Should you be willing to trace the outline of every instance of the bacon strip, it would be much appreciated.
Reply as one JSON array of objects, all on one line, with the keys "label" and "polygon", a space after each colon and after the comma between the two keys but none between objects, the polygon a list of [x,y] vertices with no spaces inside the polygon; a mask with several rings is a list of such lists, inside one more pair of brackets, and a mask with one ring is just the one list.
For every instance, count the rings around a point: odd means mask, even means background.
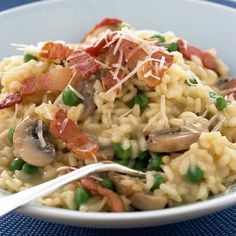
[{"label": "bacon strip", "polygon": [[85,51],[92,56],[97,56],[101,53],[103,48],[106,44],[110,42],[117,33],[115,32],[111,32],[109,33],[95,43],[94,45],[84,48]]},{"label": "bacon strip", "polygon": [[113,76],[111,72],[112,71],[106,71],[105,75],[102,79],[102,83],[105,90],[106,91],[108,90],[116,84],[117,82],[114,78],[113,80]]},{"label": "bacon strip", "polygon": [[22,95],[30,95],[37,92],[44,92],[42,91],[51,92],[58,92],[63,91],[72,78],[72,70],[68,68],[59,68],[61,69],[56,69],[43,74],[38,76],[34,78],[30,77],[25,79],[22,83],[20,91]]},{"label": "bacon strip", "polygon": [[63,110],[59,110],[55,115],[55,119],[51,122],[50,127],[50,132],[55,138],[59,138],[65,142],[67,143],[67,147],[73,152],[83,159],[90,158],[97,152],[99,148],[97,144],[91,142],[88,136],[81,132],[73,121],[67,118],[66,119],[66,114]]},{"label": "bacon strip", "polygon": [[122,22],[122,20],[115,18],[104,18],[102,21],[95,25],[94,30],[101,27],[108,26],[117,26],[121,24]]},{"label": "bacon strip", "polygon": [[165,65],[168,69],[173,63],[174,56],[171,54],[170,53],[159,50],[159,51],[154,52],[151,57],[156,59],[161,60],[162,56],[163,57],[165,58],[165,62],[164,67]]},{"label": "bacon strip", "polygon": [[217,73],[220,74],[219,66],[216,59],[211,53],[202,51],[202,50],[192,45],[190,45],[186,43],[181,39],[178,39],[177,43],[180,51],[186,59],[190,60],[192,55],[194,55],[201,59],[202,62],[205,67],[209,69],[213,70]]},{"label": "bacon strip", "polygon": [[[232,89],[236,87],[236,78],[234,78],[230,80],[224,85],[223,89]],[[229,94],[228,97],[229,98],[230,96],[232,101],[236,100],[236,92],[233,92]]]},{"label": "bacon strip", "polygon": [[102,20],[102,21],[95,25],[95,26],[92,30],[87,33],[82,41],[86,41],[86,40],[89,36],[94,34],[99,28],[105,27],[110,28],[108,27],[113,27],[121,25],[122,21],[122,20],[114,18],[106,18]]},{"label": "bacon strip", "polygon": [[0,103],[0,109],[2,109],[13,106],[13,105],[21,103],[23,99],[22,95],[20,93],[16,92],[17,93],[11,93],[6,96]]},{"label": "bacon strip", "polygon": [[136,67],[137,63],[139,60],[143,60],[147,55],[145,52],[138,44],[126,39],[123,39],[119,48],[119,51],[123,51],[124,55],[125,62],[126,62],[130,70],[132,70]]},{"label": "bacon strip", "polygon": [[89,76],[96,73],[99,67],[98,63],[95,60],[92,56],[82,49],[79,48],[74,51],[67,60],[68,60],[69,65],[73,68],[81,75],[82,79],[86,79],[85,80],[89,79]]},{"label": "bacon strip", "polygon": [[152,65],[152,72],[155,76],[155,63],[159,64],[158,65],[158,76],[160,79],[161,80],[157,80],[157,79],[150,76],[146,78],[144,82],[145,82],[147,86],[152,87],[154,87],[158,85],[162,82],[162,79],[167,69],[173,64],[173,58],[175,57],[167,52],[165,52],[160,50],[152,54],[152,58],[160,60],[164,57],[165,62],[162,68],[159,67],[160,66],[160,62],[150,62]]},{"label": "bacon strip", "polygon": [[110,203],[112,208],[112,212],[124,212],[125,210],[124,205],[121,199],[118,194],[111,190],[103,187],[100,184],[90,177],[87,177],[80,180],[82,186],[90,191],[92,191],[96,192],[101,195],[107,197]]},{"label": "bacon strip", "polygon": [[68,47],[60,43],[48,42],[42,47],[42,48],[40,52],[40,56],[49,59],[53,60],[57,59],[62,60],[68,59],[66,58],[72,53],[73,49],[71,49]]}]

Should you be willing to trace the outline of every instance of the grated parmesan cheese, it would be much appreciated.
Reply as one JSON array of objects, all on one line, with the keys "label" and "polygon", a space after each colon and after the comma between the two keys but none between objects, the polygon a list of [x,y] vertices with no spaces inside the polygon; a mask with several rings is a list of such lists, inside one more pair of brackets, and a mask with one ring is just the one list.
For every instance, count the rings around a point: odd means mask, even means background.
[{"label": "grated parmesan cheese", "polygon": [[1,139],[8,135],[9,131],[9,129],[6,129],[6,130],[0,133],[0,139]]},{"label": "grated parmesan cheese", "polygon": [[[120,66],[118,66],[115,71],[113,75],[113,80],[114,78],[117,82],[118,80],[118,74],[120,70]],[[123,52],[121,51],[118,59],[118,63],[116,64],[121,65],[122,64],[123,54]]]},{"label": "grated parmesan cheese", "polygon": [[163,56],[162,56],[159,64],[159,68],[160,70],[164,67],[165,63],[165,59],[167,59]]},{"label": "grated parmesan cheese", "polygon": [[163,119],[165,123],[165,128],[170,128],[169,122],[166,114],[166,99],[165,95],[162,95],[161,98],[161,112]]},{"label": "grated parmesan cheese", "polygon": [[95,62],[105,69],[111,69],[111,67],[99,61],[94,58]]},{"label": "grated parmesan cheese", "polygon": [[50,112],[47,106],[44,106],[43,109],[45,112],[47,117],[46,118],[50,120],[53,120],[53,117]]},{"label": "grated parmesan cheese", "polygon": [[155,61],[160,62],[160,60],[152,58],[148,58],[143,61],[140,61],[138,62],[136,67],[127,75],[121,80],[120,79],[118,83],[117,83],[106,92],[107,94],[113,91],[118,88],[129,79],[135,74],[139,71],[139,70],[146,62],[151,61]]},{"label": "grated parmesan cheese", "polygon": [[76,93],[76,96],[83,100],[85,99],[79,92],[70,85],[68,85],[68,87],[75,95]]},{"label": "grated parmesan cheese", "polygon": [[64,119],[60,130],[59,133],[62,134],[62,133],[66,127],[69,119],[67,118],[65,119]]},{"label": "grated parmesan cheese", "polygon": [[38,122],[38,126],[36,132],[40,142],[42,148],[46,147],[46,142],[43,136],[43,125],[42,120],[39,120]]},{"label": "grated parmesan cheese", "polygon": [[19,105],[17,104],[15,104],[15,111],[14,112],[12,121],[11,126],[14,127],[16,122],[17,115],[19,110]]},{"label": "grated parmesan cheese", "polygon": [[121,44],[123,39],[124,39],[124,35],[121,35],[121,36],[117,42],[115,48],[114,46],[113,55],[117,55],[116,54]]},{"label": "grated parmesan cheese", "polygon": [[122,118],[130,114],[133,110],[134,109],[131,109],[129,110],[123,114],[118,117],[118,118]]},{"label": "grated parmesan cheese", "polygon": [[[58,96],[55,100],[53,104],[56,105],[58,105],[62,99],[62,97],[64,90],[58,95]],[[65,88],[69,86],[73,80],[76,74],[76,71],[75,71],[72,76],[70,80]]]},{"label": "grated parmesan cheese", "polygon": [[148,72],[144,74],[144,78],[148,78],[151,74],[152,76],[152,70],[149,70]]},{"label": "grated parmesan cheese", "polygon": [[119,63],[115,63],[111,65],[114,69],[115,68],[119,67],[120,69],[121,70],[125,72],[127,75],[129,72],[129,70],[125,67],[122,65],[117,64]]}]

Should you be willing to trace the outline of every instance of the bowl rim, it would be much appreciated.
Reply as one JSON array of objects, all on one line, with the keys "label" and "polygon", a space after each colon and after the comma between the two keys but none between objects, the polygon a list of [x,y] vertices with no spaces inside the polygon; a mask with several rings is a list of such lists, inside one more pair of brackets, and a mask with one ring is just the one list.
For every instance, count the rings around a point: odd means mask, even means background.
[{"label": "bowl rim", "polygon": [[[5,16],[5,15],[17,12],[24,10],[28,8],[35,7],[39,7],[43,5],[54,4],[56,3],[54,2],[64,2],[67,0],[38,0],[37,2],[33,2],[24,4],[19,6],[14,7],[1,11],[0,12],[0,17]],[[177,1],[184,2],[182,1],[191,2],[197,4],[209,5],[210,6],[217,8],[222,8],[229,11],[236,12],[236,8],[231,7],[220,3],[210,1],[210,0],[173,0],[177,2]]]},{"label": "bowl rim", "polygon": [[[175,221],[180,221],[182,217],[188,214],[192,214],[191,218],[205,214],[204,211],[210,213],[227,207],[232,205],[236,203],[236,191],[211,199],[208,199],[201,201],[189,204],[182,205],[170,208],[148,211],[117,213],[95,212],[82,212],[74,210],[50,207],[37,204],[31,203],[18,209],[17,212],[27,215],[39,218],[45,218],[46,214],[52,221],[55,216],[60,219],[66,218],[65,216],[69,219],[78,220],[78,223],[87,221],[88,222],[96,221],[98,226],[102,222],[106,221],[107,224],[111,223],[118,226],[120,223],[132,220],[148,220],[152,219],[159,220],[164,220],[168,218],[173,218],[180,217]],[[33,2],[9,9],[0,12],[0,18],[8,15],[17,13],[25,10],[29,8],[35,8],[50,4],[54,4],[57,2],[65,2],[65,0],[42,0],[44,1]],[[201,0],[174,0],[182,2],[185,1],[191,2],[197,4],[207,5],[213,7],[223,9],[236,13],[236,9],[218,3]],[[113,223],[116,219],[117,223]],[[171,219],[172,223],[174,221]]]}]

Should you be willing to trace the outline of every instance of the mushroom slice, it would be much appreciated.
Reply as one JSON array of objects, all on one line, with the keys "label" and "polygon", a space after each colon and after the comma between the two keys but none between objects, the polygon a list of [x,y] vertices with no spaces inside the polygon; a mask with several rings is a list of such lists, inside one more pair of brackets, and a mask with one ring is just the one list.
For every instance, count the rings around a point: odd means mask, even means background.
[{"label": "mushroom slice", "polygon": [[16,127],[13,138],[14,146],[16,155],[21,157],[23,160],[29,164],[40,167],[44,166],[50,163],[54,160],[55,156],[55,150],[54,145],[50,143],[46,124],[42,120],[38,120],[29,118],[26,118]]},{"label": "mushroom slice", "polygon": [[92,115],[96,109],[96,106],[94,102],[94,91],[93,87],[95,80],[93,79],[89,79],[91,80],[80,80],[79,83],[79,88],[78,90],[80,94],[84,97],[83,103],[85,107],[84,113],[82,115],[81,120],[85,120],[88,116]]},{"label": "mushroom slice", "polygon": [[104,161],[105,160],[112,160],[112,159],[114,155],[114,151],[115,153],[113,146],[108,146],[104,147],[101,147],[98,151],[96,155],[97,159],[100,160]]},{"label": "mushroom slice", "polygon": [[109,175],[109,177],[115,185],[116,190],[119,194],[127,196],[130,196],[138,192],[141,192],[145,190],[145,185],[139,178],[131,177],[127,175],[124,175],[113,172],[109,172],[108,177]]},{"label": "mushroom slice", "polygon": [[168,152],[166,153],[182,151],[189,149],[190,145],[198,141],[199,138],[201,133],[199,132],[193,133],[195,132],[183,132],[182,133],[180,129],[170,129],[166,130],[158,131],[149,135],[148,142],[148,150],[151,152]]},{"label": "mushroom slice", "polygon": [[168,200],[166,196],[160,195],[151,194],[151,193],[140,192],[135,194],[134,194],[131,199],[131,205],[138,209],[143,210],[151,210],[160,209],[164,208],[167,203]]}]

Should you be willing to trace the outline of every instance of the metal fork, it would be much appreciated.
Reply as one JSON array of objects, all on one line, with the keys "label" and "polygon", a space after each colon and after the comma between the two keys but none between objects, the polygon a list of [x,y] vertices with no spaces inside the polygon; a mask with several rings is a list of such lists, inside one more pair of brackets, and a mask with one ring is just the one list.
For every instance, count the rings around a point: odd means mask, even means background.
[{"label": "metal fork", "polygon": [[[222,116],[221,118],[216,114],[210,118],[208,122],[208,127],[211,128],[212,128],[210,132],[215,132],[219,130],[223,124],[225,120],[224,116],[223,118]],[[203,117],[206,117],[209,111],[207,110],[205,110],[201,116],[201,117],[205,118]],[[217,123],[213,126],[214,123],[217,122],[218,119],[218,123]]]},{"label": "metal fork", "polygon": [[32,201],[36,199],[47,195],[55,191],[64,185],[76,180],[80,179],[93,173],[98,172],[110,171],[114,171],[140,177],[145,177],[145,172],[137,171],[127,167],[115,163],[109,162],[101,162],[92,164],[80,168],[64,175],[57,178],[22,191],[5,197],[0,198],[0,217],[23,205]]},{"label": "metal fork", "polygon": [[[22,191],[5,197],[0,198],[0,217],[15,209],[38,198],[45,196],[55,191],[64,185],[79,179],[96,172],[110,171],[114,171],[131,175],[136,176],[145,177],[145,173],[140,171],[135,170],[121,165],[116,163],[108,162],[101,162],[82,167],[69,173],[52,180]],[[218,115],[215,115],[209,120],[208,127],[212,127],[211,133],[212,132],[218,131],[224,122],[225,118],[219,118]],[[204,117],[208,114],[207,110],[200,116]],[[218,123],[214,126],[212,125],[219,119]]]}]

